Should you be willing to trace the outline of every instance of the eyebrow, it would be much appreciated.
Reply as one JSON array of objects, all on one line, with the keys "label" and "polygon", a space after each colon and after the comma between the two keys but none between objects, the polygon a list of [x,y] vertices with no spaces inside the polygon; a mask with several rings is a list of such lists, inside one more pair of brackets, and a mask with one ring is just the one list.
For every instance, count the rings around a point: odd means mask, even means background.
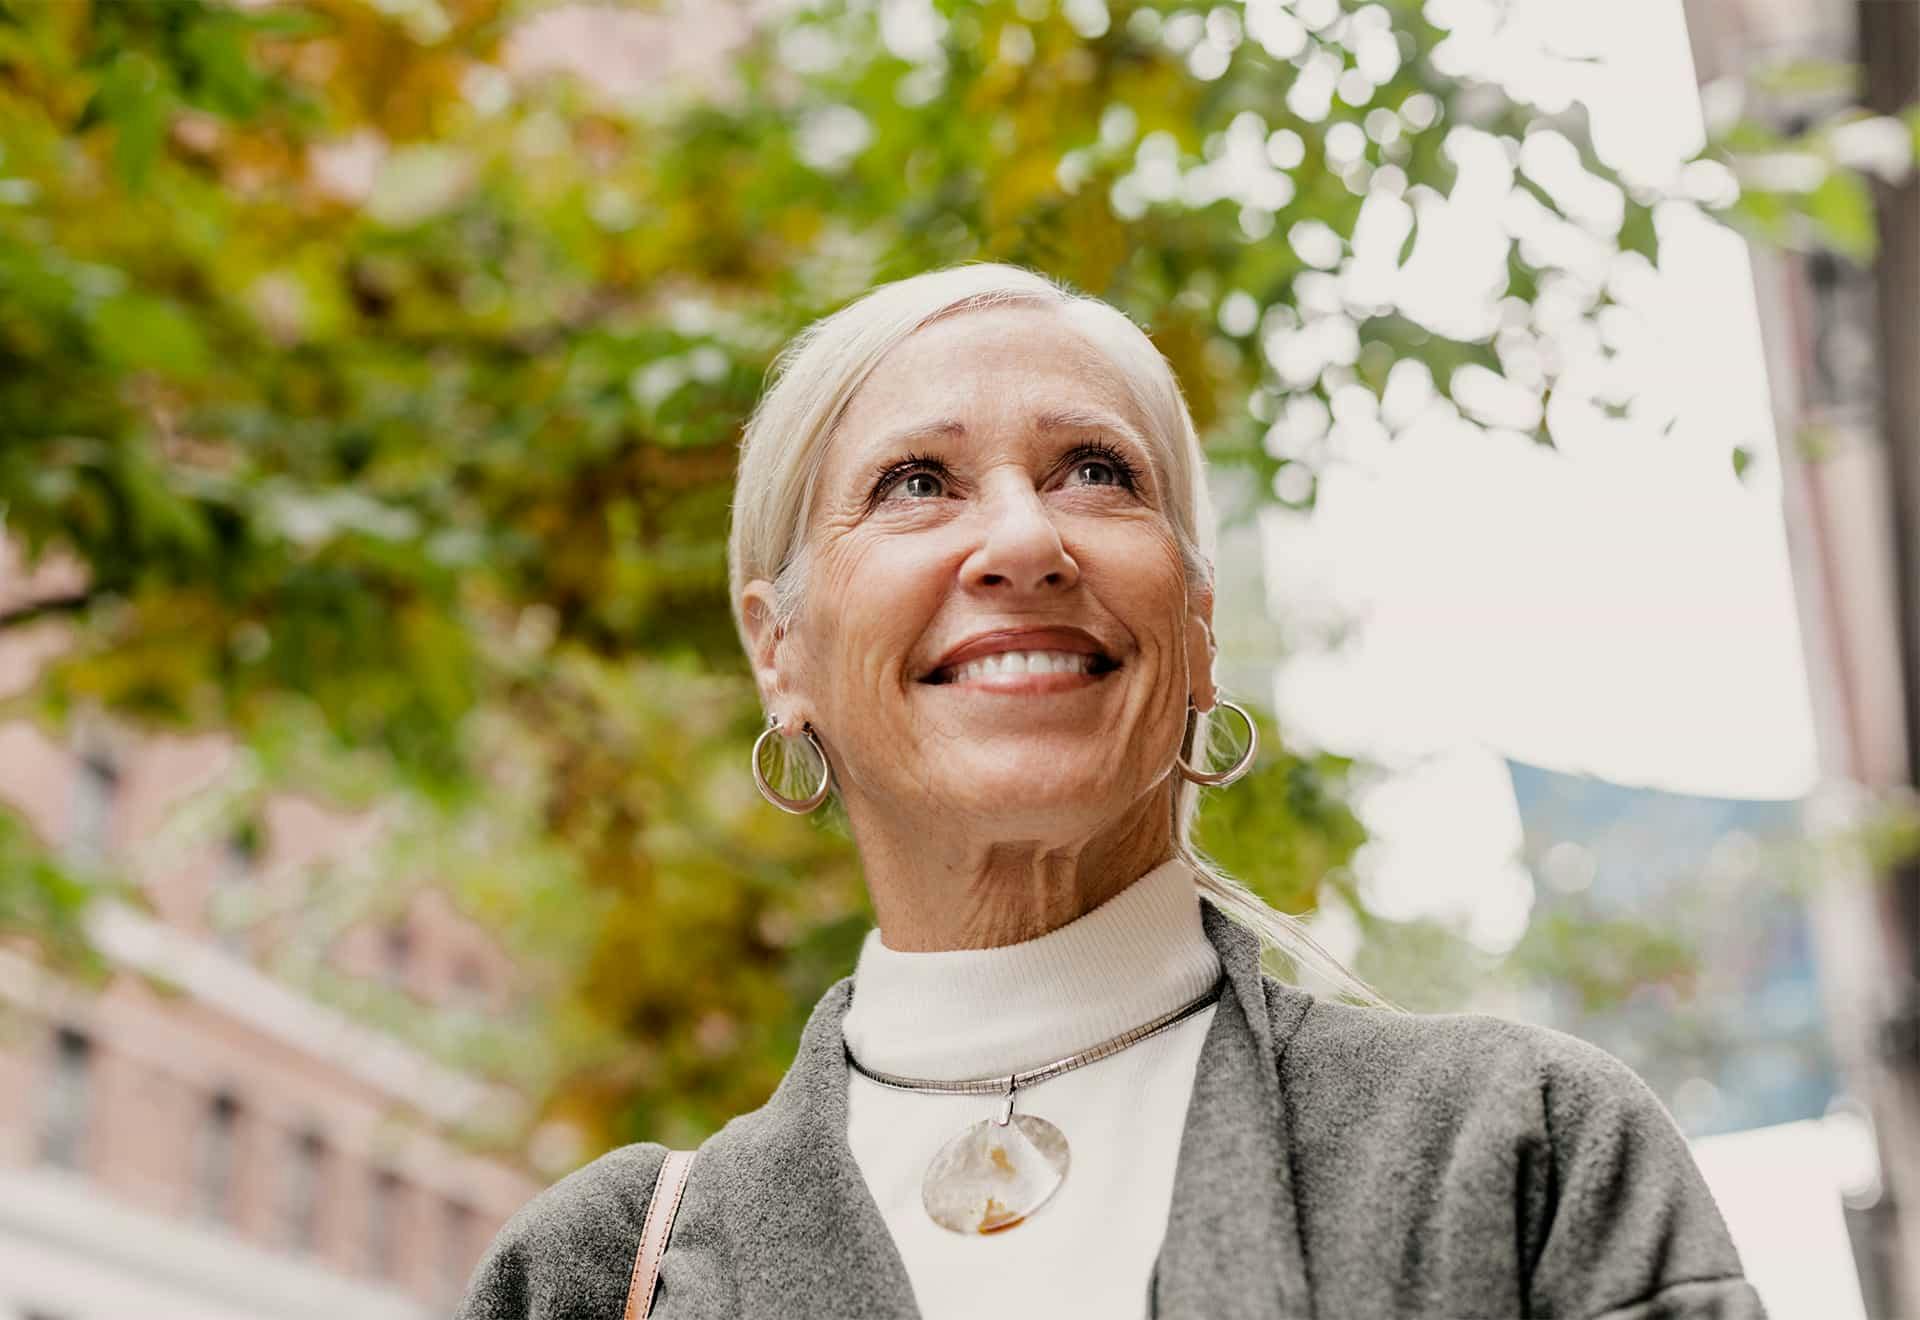
[{"label": "eyebrow", "polygon": [[1152,452],[1145,439],[1131,424],[1117,414],[1095,409],[1056,409],[1043,412],[1034,418],[1034,426],[1043,431],[1068,430],[1089,430],[1113,433],[1133,444],[1149,457]]},{"label": "eyebrow", "polygon": [[[1057,408],[1039,412],[1029,421],[1033,428],[1042,432],[1065,431],[1097,431],[1113,434],[1129,442],[1151,461],[1152,451],[1139,431],[1119,415],[1099,409]],[[913,425],[890,433],[886,438],[886,447],[891,450],[939,439],[957,439],[966,437],[967,429],[958,419],[942,418]]]},{"label": "eyebrow", "polygon": [[883,449],[890,451],[919,444],[936,439],[956,439],[966,436],[966,427],[956,419],[940,419],[907,427],[890,433],[885,439]]}]

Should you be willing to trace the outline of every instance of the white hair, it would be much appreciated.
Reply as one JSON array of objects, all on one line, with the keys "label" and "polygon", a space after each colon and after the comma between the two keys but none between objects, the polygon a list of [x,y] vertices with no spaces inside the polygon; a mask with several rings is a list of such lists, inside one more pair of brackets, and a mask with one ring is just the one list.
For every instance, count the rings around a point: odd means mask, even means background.
[{"label": "white hair", "polygon": [[[728,546],[729,585],[735,622],[744,645],[752,648],[743,613],[743,589],[754,579],[774,583],[776,624],[789,624],[804,597],[808,569],[807,530],[815,481],[833,435],[851,399],[889,350],[937,318],[984,306],[1022,304],[1054,309],[1119,370],[1155,450],[1168,518],[1193,588],[1211,588],[1217,532],[1202,450],[1179,384],[1164,356],[1127,316],[1101,299],[1081,295],[1036,272],[1007,264],[965,263],[885,284],[807,327],[782,349],[741,441]],[[1292,964],[1346,997],[1381,1005],[1381,997],[1315,941],[1297,918],[1275,909],[1200,853],[1192,838],[1201,787],[1180,777],[1173,799],[1172,835],[1177,854],[1193,868],[1200,894]],[[1182,742],[1181,757],[1193,766],[1196,746],[1210,756],[1215,720],[1200,713]]]}]

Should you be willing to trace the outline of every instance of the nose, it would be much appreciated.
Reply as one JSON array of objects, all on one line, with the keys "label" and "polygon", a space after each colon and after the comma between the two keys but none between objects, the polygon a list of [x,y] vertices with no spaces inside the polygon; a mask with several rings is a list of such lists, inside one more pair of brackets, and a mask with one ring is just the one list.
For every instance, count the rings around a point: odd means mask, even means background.
[{"label": "nose", "polygon": [[1066,548],[1040,496],[1025,479],[1009,473],[1009,479],[995,484],[992,490],[980,495],[983,529],[978,543],[961,570],[964,584],[971,590],[1022,593],[1066,589],[1078,582],[1079,567]]}]

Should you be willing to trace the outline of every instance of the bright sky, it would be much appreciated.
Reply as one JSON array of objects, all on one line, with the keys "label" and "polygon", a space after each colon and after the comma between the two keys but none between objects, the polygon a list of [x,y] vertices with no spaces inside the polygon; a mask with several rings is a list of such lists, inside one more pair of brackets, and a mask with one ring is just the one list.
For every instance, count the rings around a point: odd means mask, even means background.
[{"label": "bright sky", "polygon": [[[1609,326],[1634,403],[1623,420],[1578,405],[1551,414],[1559,453],[1437,419],[1390,441],[1362,437],[1337,447],[1350,460],[1323,474],[1317,512],[1307,519],[1275,510],[1264,527],[1270,608],[1300,650],[1275,674],[1275,706],[1294,739],[1380,762],[1396,772],[1356,802],[1375,839],[1356,862],[1370,901],[1390,915],[1459,915],[1479,943],[1502,948],[1523,930],[1532,885],[1515,860],[1521,830],[1500,757],[1676,791],[1739,797],[1799,797],[1815,779],[1813,732],[1790,584],[1757,315],[1744,244],[1708,220],[1663,213],[1660,272],[1628,286],[1638,323]],[[1678,0],[1533,0],[1500,38],[1474,21],[1482,0],[1440,0],[1462,40],[1455,53],[1533,101],[1573,92],[1589,106],[1601,155],[1629,176],[1662,181],[1702,140],[1698,98]],[[1456,234],[1494,226],[1508,166],[1498,152],[1463,161],[1461,185],[1481,209],[1449,218]],[[1475,294],[1446,284],[1474,278],[1468,261],[1427,260],[1416,246],[1404,295],[1438,303]],[[1339,650],[1311,648],[1306,639],[1345,618],[1358,630]],[[1744,484],[1734,478],[1729,454],[1736,444],[1757,452]],[[1540,52],[1599,55],[1599,65],[1569,64]],[[1422,210],[1422,244],[1435,219]]]}]

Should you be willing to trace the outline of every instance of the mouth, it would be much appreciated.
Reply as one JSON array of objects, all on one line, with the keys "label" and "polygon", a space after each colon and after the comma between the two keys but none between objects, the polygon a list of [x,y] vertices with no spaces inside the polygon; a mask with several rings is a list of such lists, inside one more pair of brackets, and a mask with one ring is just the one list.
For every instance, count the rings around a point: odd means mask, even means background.
[{"label": "mouth", "polygon": [[1043,650],[1003,650],[932,670],[917,681],[930,685],[962,684],[987,679],[1019,679],[1029,675],[1043,676],[1054,675],[1101,677],[1120,668],[1120,663],[1104,653]]},{"label": "mouth", "polygon": [[993,692],[1034,694],[1091,688],[1121,665],[1097,636],[1085,629],[1062,623],[1057,624],[1002,627],[981,631],[948,648],[918,682],[932,686],[952,686]]}]

